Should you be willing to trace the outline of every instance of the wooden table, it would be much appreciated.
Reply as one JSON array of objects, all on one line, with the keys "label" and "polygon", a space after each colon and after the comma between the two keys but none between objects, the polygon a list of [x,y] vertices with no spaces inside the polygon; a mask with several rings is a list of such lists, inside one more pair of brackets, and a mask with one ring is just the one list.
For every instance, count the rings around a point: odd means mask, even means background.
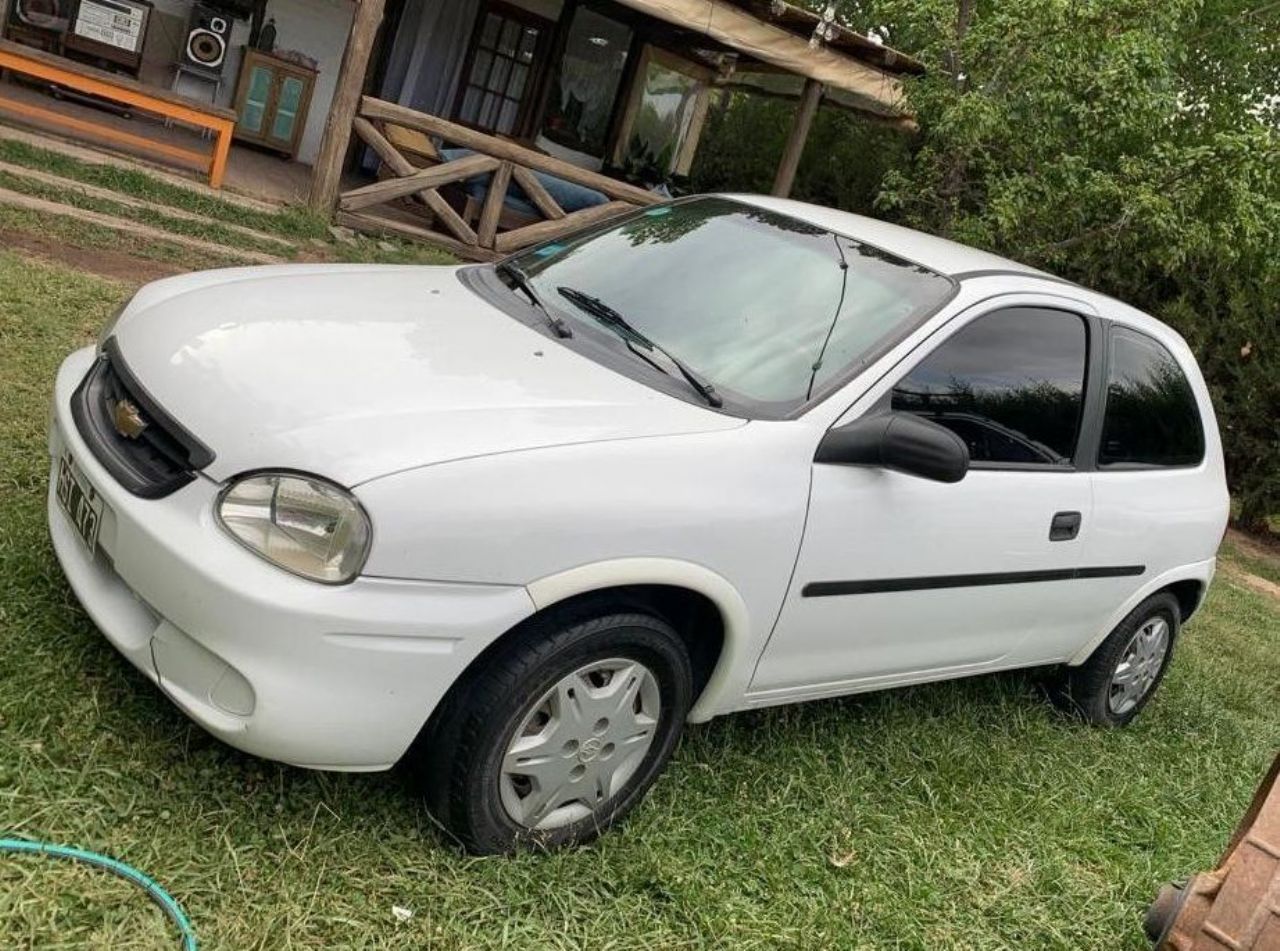
[{"label": "wooden table", "polygon": [[0,110],[53,124],[74,132],[87,133],[114,142],[207,168],[210,186],[220,188],[223,179],[236,120],[234,112],[166,90],[145,85],[135,80],[4,40],[0,40],[0,68],[55,84],[60,87],[138,109],[211,132],[215,135],[215,144],[211,155],[114,128],[106,124],[65,114],[52,108],[34,105],[4,96],[0,86]]}]

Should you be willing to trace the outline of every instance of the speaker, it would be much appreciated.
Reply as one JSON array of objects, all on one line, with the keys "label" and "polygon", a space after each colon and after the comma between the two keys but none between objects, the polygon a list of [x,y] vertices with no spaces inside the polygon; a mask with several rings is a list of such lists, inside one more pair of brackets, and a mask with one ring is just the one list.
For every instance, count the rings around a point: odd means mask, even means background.
[{"label": "speaker", "polygon": [[233,17],[218,7],[198,1],[193,7],[188,26],[188,31],[182,53],[182,61],[185,66],[208,73],[215,76],[220,75],[225,64],[229,48]]}]

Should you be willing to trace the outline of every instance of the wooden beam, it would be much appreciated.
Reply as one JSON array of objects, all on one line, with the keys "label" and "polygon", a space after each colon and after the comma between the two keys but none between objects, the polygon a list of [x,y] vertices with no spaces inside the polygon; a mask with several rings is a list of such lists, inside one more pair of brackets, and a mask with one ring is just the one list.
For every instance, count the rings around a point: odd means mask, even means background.
[{"label": "wooden beam", "polygon": [[417,240],[437,245],[465,259],[481,261],[494,261],[498,256],[495,252],[474,245],[464,243],[434,230],[379,216],[364,214],[357,214],[338,211],[334,217],[337,223],[363,232]]},{"label": "wooden beam", "polygon": [[499,160],[483,155],[470,155],[453,161],[423,169],[405,177],[386,179],[346,192],[341,196],[340,207],[345,211],[354,211],[364,207],[389,201],[442,185],[474,177],[497,169],[500,164]]},{"label": "wooden beam", "polygon": [[[418,171],[379,130],[366,120],[358,117],[353,121],[353,129],[362,140],[371,147],[396,175],[402,177],[413,175]],[[477,234],[435,189],[423,189],[413,195],[420,200],[461,240],[470,244],[476,244]]]},{"label": "wooden beam", "polygon": [[497,236],[494,247],[499,253],[508,253],[544,240],[550,240],[611,218],[637,210],[635,206],[626,202],[614,201],[606,204],[587,208],[574,212],[560,219],[543,221],[505,232]]},{"label": "wooden beam", "polygon": [[485,248],[493,248],[502,209],[511,179],[513,166],[511,162],[503,161],[494,173],[489,183],[477,230],[480,245]]},{"label": "wooden beam", "polygon": [[547,218],[553,220],[565,217],[566,213],[549,193],[534,173],[520,166],[513,166],[513,174],[516,182],[542,214]]},{"label": "wooden beam", "polygon": [[440,137],[457,145],[532,169],[544,172],[601,192],[612,198],[646,206],[664,201],[662,196],[510,142],[431,115],[367,96],[362,99],[361,114],[366,117],[394,123]]},{"label": "wooden beam", "polygon": [[800,160],[815,116],[823,94],[823,84],[811,78],[806,80],[800,100],[776,174],[771,194],[780,197],[788,197],[791,191]]},{"label": "wooden beam", "polygon": [[384,12],[385,0],[359,0],[339,70],[335,90],[312,176],[309,203],[313,209],[327,215],[331,213],[337,200],[343,167],[352,132],[352,121],[356,116],[372,49]]}]

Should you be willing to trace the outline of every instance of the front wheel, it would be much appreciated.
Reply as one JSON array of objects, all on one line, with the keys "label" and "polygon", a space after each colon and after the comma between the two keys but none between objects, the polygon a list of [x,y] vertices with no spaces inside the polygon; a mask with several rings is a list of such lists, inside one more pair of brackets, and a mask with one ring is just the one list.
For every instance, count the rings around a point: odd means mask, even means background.
[{"label": "front wheel", "polygon": [[1089,722],[1104,726],[1124,726],[1134,719],[1150,699],[1163,679],[1172,655],[1181,617],[1179,602],[1172,594],[1163,591],[1143,601],[1104,640],[1085,663],[1066,672],[1060,691],[1061,702]]},{"label": "front wheel", "polygon": [[482,853],[508,852],[523,846],[552,848],[586,842],[627,814],[642,798],[669,760],[692,701],[692,670],[683,640],[665,621],[647,614],[621,613],[560,621],[537,621],[498,650],[473,679],[455,689],[425,737],[419,764],[430,808],[443,825],[469,850]]}]

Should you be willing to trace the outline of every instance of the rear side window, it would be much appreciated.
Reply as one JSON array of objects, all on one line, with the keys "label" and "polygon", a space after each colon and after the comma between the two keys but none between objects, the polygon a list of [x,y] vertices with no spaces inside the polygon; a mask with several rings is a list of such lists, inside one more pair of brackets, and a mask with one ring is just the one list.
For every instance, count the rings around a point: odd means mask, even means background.
[{"label": "rear side window", "polygon": [[897,385],[892,394],[892,409],[914,413],[951,429],[966,442],[973,462],[1033,465],[1065,465],[1071,462],[1080,428],[1088,341],[1086,323],[1080,316],[1061,311],[1035,308],[1009,308],[979,317],[940,346]]},{"label": "rear side window", "polygon": [[1122,327],[1112,327],[1107,395],[1098,465],[1123,465],[1186,466],[1198,464],[1204,457],[1204,437],[1202,424],[1191,385],[1175,359],[1163,345],[1146,335]]}]

